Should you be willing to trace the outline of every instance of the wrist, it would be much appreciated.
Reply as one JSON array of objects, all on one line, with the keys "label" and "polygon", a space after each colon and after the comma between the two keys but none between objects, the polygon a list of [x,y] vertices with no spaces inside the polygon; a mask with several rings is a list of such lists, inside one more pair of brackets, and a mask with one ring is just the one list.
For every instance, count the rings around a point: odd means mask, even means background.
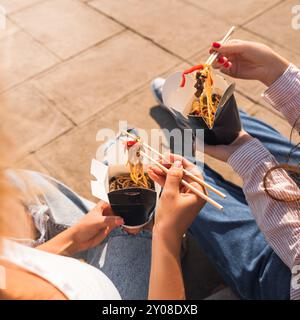
[{"label": "wrist", "polygon": [[76,245],[74,238],[74,233],[71,227],[50,240],[43,244],[38,247],[39,250],[41,250],[54,254],[66,256],[72,256],[77,252]]},{"label": "wrist", "polygon": [[276,56],[273,63],[269,66],[268,65],[267,75],[261,81],[268,87],[270,87],[276,80],[282,76],[288,67],[289,65],[289,61],[278,55],[276,55]]},{"label": "wrist", "polygon": [[63,234],[62,245],[61,247],[63,251],[62,255],[71,256],[79,252],[78,246],[78,242],[76,238],[76,237],[78,234],[78,230],[76,224],[65,231],[65,234]]},{"label": "wrist", "polygon": [[247,176],[257,173],[256,167],[269,162],[273,162],[274,158],[271,154],[262,144],[259,140],[254,138],[242,146],[228,159],[228,163],[234,170],[243,180],[247,179]]},{"label": "wrist", "polygon": [[158,225],[154,225],[152,233],[153,241],[162,243],[166,243],[171,246],[173,250],[179,253],[180,253],[183,235],[176,231],[175,228],[169,226],[165,224],[156,224]]},{"label": "wrist", "polygon": [[235,149],[235,150],[239,148],[246,143],[251,140],[254,139],[253,137],[243,130],[242,130],[239,135],[237,139],[232,143],[232,145]]},{"label": "wrist", "polygon": [[246,132],[242,130],[239,134],[239,135],[234,142],[233,141],[231,145],[229,145],[229,151],[225,160],[227,162],[230,157],[239,149],[245,144],[254,138],[251,136]]}]

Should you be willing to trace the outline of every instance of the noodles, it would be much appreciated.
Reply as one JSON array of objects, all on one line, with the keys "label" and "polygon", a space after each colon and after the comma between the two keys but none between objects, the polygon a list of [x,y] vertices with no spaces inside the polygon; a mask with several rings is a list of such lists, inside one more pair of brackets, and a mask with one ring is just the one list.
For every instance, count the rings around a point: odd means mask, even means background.
[{"label": "noodles", "polygon": [[221,97],[218,93],[213,93],[213,82],[212,75],[211,66],[207,65],[204,68],[196,73],[196,82],[195,87],[197,90],[194,96],[195,96],[190,113],[190,115],[202,117],[205,122],[210,129],[213,127],[214,122],[218,104],[219,104]]},{"label": "noodles", "polygon": [[148,176],[144,172],[144,168],[142,160],[141,152],[143,149],[138,137],[135,141],[126,141],[126,148],[128,152],[128,160],[127,164],[129,167],[130,173],[117,176],[117,177],[112,178],[111,182],[109,187],[111,191],[122,189],[133,188],[140,188],[153,189],[153,184]]},{"label": "noodles", "polygon": [[137,185],[144,188],[149,188],[149,184],[147,179],[145,176],[144,172],[144,168],[142,160],[141,151],[144,151],[142,144],[140,142],[140,138],[137,138],[133,141],[127,141],[127,145],[126,143],[128,154],[128,163],[130,171],[130,176],[132,181]]},{"label": "noodles", "polygon": [[137,186],[145,188],[149,188],[149,181],[145,175],[144,172],[143,164],[141,163],[134,165],[130,163],[128,163],[130,168],[130,177],[131,179]]},{"label": "noodles", "polygon": [[[116,191],[116,190],[132,188],[137,188],[144,187],[139,184],[136,184],[132,179],[130,175],[131,174],[124,174],[112,178],[110,182],[109,188],[109,192]],[[144,176],[147,181],[147,187],[144,188],[153,189],[154,189],[153,184],[148,175],[144,175]]]}]

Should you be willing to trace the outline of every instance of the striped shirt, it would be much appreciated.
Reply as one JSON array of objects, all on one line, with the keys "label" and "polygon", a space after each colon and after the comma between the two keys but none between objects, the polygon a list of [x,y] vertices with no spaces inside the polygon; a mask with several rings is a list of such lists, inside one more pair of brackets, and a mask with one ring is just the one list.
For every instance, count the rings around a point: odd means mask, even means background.
[{"label": "striped shirt", "polygon": [[[254,138],[243,145],[230,156],[228,162],[243,180],[243,189],[248,203],[260,229],[263,233],[268,243],[282,260],[290,269],[292,273],[292,278],[290,295],[291,299],[300,299],[300,201],[296,201],[287,203],[274,200],[264,192],[263,182],[263,178],[267,170],[278,164],[274,157],[258,140]],[[291,64],[282,76],[278,79],[268,88],[264,94],[264,98],[285,116],[288,121],[296,130],[300,131],[300,70]],[[296,184],[287,174],[284,170],[275,170],[267,180],[272,182],[272,193],[281,198],[294,198],[300,195],[300,190]]]}]

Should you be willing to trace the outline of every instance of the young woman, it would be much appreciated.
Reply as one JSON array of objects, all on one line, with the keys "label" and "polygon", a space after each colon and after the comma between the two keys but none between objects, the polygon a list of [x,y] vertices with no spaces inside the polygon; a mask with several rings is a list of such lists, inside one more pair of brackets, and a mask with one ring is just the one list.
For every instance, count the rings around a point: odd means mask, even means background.
[{"label": "young woman", "polygon": [[[223,202],[224,213],[220,214],[216,209],[206,206],[191,227],[191,231],[225,280],[239,297],[246,299],[300,299],[300,227],[300,190],[296,183],[278,163],[285,163],[290,151],[293,150],[288,169],[295,174],[299,173],[300,151],[273,128],[243,112],[240,112],[243,128],[238,137],[231,145],[205,146],[205,152],[221,161],[228,162],[243,179],[243,190],[227,181],[205,165],[203,174],[207,182],[219,188],[228,196]],[[269,87],[264,94],[266,100],[282,113],[296,130],[300,131],[300,70],[263,44],[232,39],[226,46],[214,42],[210,51],[217,51],[220,55],[214,66],[226,74],[238,78],[259,80]],[[164,79],[156,79],[151,86],[158,102],[162,104],[161,91]]]},{"label": "young woman", "polygon": [[[103,262],[98,260],[94,267],[71,257],[81,252],[88,252],[95,263],[99,246],[108,235],[117,230],[124,221],[119,217],[114,216],[109,206],[102,201],[96,206],[79,197],[64,185],[52,179],[36,173],[26,173],[26,178],[34,187],[39,186],[39,193],[29,194],[25,187],[24,179],[6,170],[13,164],[3,156],[11,153],[11,147],[4,135],[0,134],[1,145],[0,176],[0,299],[119,299],[123,297],[141,299],[147,298],[147,293],[150,299],[184,299],[185,295],[180,260],[180,252],[183,235],[204,205],[203,201],[189,191],[179,188],[184,166],[194,168],[193,164],[177,159],[164,182],[165,187],[158,204],[153,232],[153,236],[141,237],[129,235],[119,230],[116,238],[121,237],[121,241],[126,247],[120,247],[120,241],[107,246],[104,257],[113,257],[112,261],[115,278],[110,280],[98,267]],[[56,216],[64,221],[50,229],[53,234],[48,236],[51,240],[39,244],[28,240],[45,237],[45,220],[51,220]],[[135,252],[135,258],[126,269],[124,262],[131,252]],[[54,229],[63,225],[66,221],[72,226],[63,231]],[[39,235],[35,236],[32,220],[33,215],[35,225],[39,227]],[[150,249],[146,254],[148,259],[145,264],[144,246]],[[152,245],[152,258],[149,284],[149,271]],[[125,296],[125,289],[134,292]],[[31,243],[37,244],[36,248],[30,247]],[[195,187],[202,189],[200,185],[194,183]],[[128,285],[127,277],[133,282]],[[20,244],[23,240],[27,245]],[[149,259],[149,264],[143,269]]]}]

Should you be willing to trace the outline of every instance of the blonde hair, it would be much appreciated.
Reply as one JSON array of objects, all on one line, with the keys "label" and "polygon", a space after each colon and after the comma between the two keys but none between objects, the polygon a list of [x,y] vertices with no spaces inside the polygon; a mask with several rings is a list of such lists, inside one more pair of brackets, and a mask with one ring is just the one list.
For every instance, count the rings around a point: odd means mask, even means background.
[{"label": "blonde hair", "polygon": [[[19,189],[18,189],[13,185],[8,176],[6,170],[16,168],[16,149],[12,141],[0,126],[0,237],[32,238],[33,234],[31,219],[27,213],[23,204],[24,202],[24,196]],[[5,121],[3,115],[3,110],[0,114],[1,121]]]},{"label": "blonde hair", "polygon": [[7,209],[9,205],[8,204],[11,200],[13,198],[14,192],[12,185],[9,182],[5,172],[11,162],[11,151],[10,153],[12,143],[9,139],[4,133],[0,127],[0,236],[6,234],[7,230],[6,226],[4,226],[8,224],[4,222]]}]

